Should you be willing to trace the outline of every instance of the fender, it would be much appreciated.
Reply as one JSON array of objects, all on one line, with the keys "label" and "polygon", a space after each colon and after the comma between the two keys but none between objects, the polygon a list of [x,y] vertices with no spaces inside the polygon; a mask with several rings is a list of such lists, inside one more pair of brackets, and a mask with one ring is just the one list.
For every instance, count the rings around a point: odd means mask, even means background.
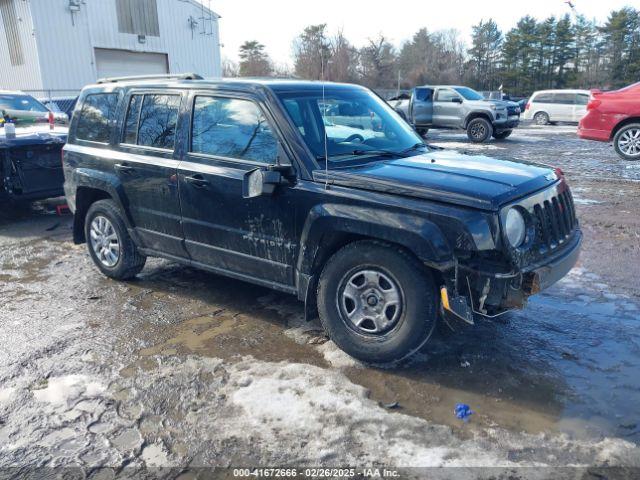
[{"label": "fender", "polygon": [[82,197],[78,198],[79,192],[81,193],[83,188],[105,192],[117,205],[123,213],[126,227],[131,233],[133,230],[133,223],[129,213],[127,197],[125,195],[123,186],[117,175],[94,169],[86,168],[76,168],[72,174],[72,183],[74,186],[74,203],[75,207],[74,218],[74,241],[78,241],[84,234],[80,230],[84,222],[84,215],[87,209],[83,207],[83,201]]},{"label": "fender", "polygon": [[323,249],[331,248],[331,242],[324,242],[328,238],[338,234],[357,235],[382,240],[401,245],[411,251],[424,263],[438,270],[445,270],[452,267],[454,263],[453,251],[439,227],[428,220],[411,214],[397,213],[379,209],[338,204],[321,204],[315,206],[308,214],[301,236],[301,248],[297,263],[297,279],[298,299],[305,301],[305,318],[308,320],[314,317],[316,307],[313,293],[316,284],[318,271],[317,259],[324,256]]},{"label": "fender", "polygon": [[439,270],[449,268],[453,263],[453,251],[439,227],[425,218],[403,213],[396,213],[378,209],[337,204],[319,204],[309,211],[301,236],[301,245],[303,245],[298,258],[297,271],[304,274],[313,274],[317,254],[323,246],[323,241],[328,234],[342,233],[360,235],[399,244],[413,252],[422,262]]},{"label": "fender", "polygon": [[492,125],[495,119],[490,111],[484,110],[474,110],[466,115],[464,121],[463,128],[467,128],[468,124],[472,118],[485,117]]}]

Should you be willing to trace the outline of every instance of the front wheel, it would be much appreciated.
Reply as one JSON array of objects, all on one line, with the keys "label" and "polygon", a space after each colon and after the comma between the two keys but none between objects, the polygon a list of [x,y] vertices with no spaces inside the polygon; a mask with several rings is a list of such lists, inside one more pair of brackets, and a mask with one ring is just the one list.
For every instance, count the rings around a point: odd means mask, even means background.
[{"label": "front wheel", "polygon": [[613,141],[615,149],[619,156],[625,160],[640,160],[640,123],[634,123],[622,127],[616,134]]},{"label": "front wheel", "polygon": [[512,130],[505,130],[507,131],[498,132],[494,132],[493,137],[497,140],[502,140],[507,138],[512,134]]},{"label": "front wheel", "polygon": [[473,119],[468,123],[467,128],[467,135],[470,140],[475,143],[481,143],[486,141],[492,136],[493,132],[493,128],[491,123],[486,119],[481,117]]},{"label": "front wheel", "polygon": [[437,288],[428,270],[416,259],[399,247],[373,241],[360,241],[347,245],[332,256],[323,269],[318,286],[318,308],[321,321],[330,338],[344,351],[357,359],[374,364],[388,364],[400,361],[410,356],[422,347],[430,337],[436,324],[438,308]]}]

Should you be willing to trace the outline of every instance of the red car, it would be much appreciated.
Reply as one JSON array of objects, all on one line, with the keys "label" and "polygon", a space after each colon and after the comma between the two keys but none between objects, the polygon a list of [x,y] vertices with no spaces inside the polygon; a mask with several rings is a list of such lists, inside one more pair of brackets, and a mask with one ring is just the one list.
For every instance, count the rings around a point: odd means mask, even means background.
[{"label": "red car", "polygon": [[639,82],[616,91],[604,92],[597,90],[592,90],[590,100],[587,106],[587,114],[579,121],[578,134],[579,138],[608,142],[612,140],[616,151],[624,160],[640,160],[640,82]]}]

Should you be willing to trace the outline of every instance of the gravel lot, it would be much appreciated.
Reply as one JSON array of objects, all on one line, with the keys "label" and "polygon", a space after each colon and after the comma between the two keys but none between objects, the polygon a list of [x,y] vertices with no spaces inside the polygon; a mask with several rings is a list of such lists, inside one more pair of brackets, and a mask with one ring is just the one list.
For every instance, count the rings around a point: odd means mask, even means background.
[{"label": "gravel lot", "polygon": [[[476,327],[455,331],[443,327],[412,364],[394,369],[374,369],[354,361],[327,341],[317,323],[304,323],[302,305],[289,296],[159,260],[151,260],[137,280],[120,284],[105,278],[93,267],[85,247],[71,244],[71,218],[48,213],[46,204],[0,214],[0,473],[21,476],[34,467],[79,467],[75,473],[96,478],[140,474],[145,467],[173,467],[152,471],[154,476],[178,477],[185,467],[307,466],[502,467],[493,477],[575,478],[575,470],[557,471],[540,466],[623,467],[613,472],[623,478],[640,469],[640,287],[637,276],[640,271],[640,164],[620,161],[609,145],[578,140],[573,126],[521,127],[506,141],[477,145],[466,144],[464,132],[430,132],[426,140],[440,146],[516,160],[542,162],[562,167],[572,186],[586,240],[579,264],[564,280],[530,301],[529,307],[497,322],[480,321]],[[470,404],[475,413],[467,424],[455,418],[452,410],[459,401]],[[455,475],[475,478],[487,471],[458,468]],[[405,470],[405,475],[421,477],[425,471]],[[430,471],[445,478],[451,471]]]}]

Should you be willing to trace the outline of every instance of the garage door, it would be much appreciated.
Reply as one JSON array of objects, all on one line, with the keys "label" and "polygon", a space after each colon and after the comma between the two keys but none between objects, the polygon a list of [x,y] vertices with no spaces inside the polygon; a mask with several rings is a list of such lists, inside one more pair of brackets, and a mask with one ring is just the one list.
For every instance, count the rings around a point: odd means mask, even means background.
[{"label": "garage door", "polygon": [[168,74],[168,59],[166,54],[156,53],[144,53],[110,49],[100,49],[96,48],[95,51],[98,78],[158,74]]}]

